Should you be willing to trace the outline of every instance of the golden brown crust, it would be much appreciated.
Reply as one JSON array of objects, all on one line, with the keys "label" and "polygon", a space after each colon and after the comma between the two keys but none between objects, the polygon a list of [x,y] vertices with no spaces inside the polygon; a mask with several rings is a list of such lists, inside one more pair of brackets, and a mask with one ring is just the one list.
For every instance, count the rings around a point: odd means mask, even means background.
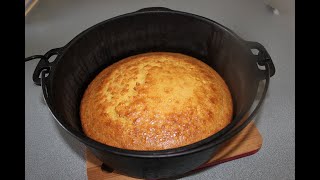
[{"label": "golden brown crust", "polygon": [[233,108],[231,95],[226,84],[220,76],[210,67],[204,63],[192,57],[177,53],[159,52],[152,52],[129,57],[122,60],[108,67],[98,74],[90,84],[85,92],[81,103],[80,112],[81,121],[83,129],[86,135],[99,142],[112,146],[126,149],[139,150],[160,150],[174,148],[184,146],[201,140],[217,132],[227,125],[231,121]]}]

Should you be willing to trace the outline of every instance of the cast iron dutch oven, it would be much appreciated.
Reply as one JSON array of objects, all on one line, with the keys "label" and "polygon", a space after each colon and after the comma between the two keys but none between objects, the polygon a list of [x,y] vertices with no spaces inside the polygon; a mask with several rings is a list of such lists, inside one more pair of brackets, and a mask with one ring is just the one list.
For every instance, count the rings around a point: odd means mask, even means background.
[{"label": "cast iron dutch oven", "polygon": [[[115,17],[93,26],[78,35],[63,47],[50,50],[44,55],[29,56],[26,61],[39,58],[40,60],[33,74],[34,84],[42,86],[44,97],[49,108],[57,121],[63,128],[82,142],[107,166],[125,175],[141,178],[164,178],[180,175],[196,168],[213,157],[218,147],[224,142],[242,130],[252,119],[256,114],[264,99],[268,88],[270,77],[274,75],[275,68],[268,53],[262,45],[256,42],[249,42],[242,39],[229,29],[209,19],[196,15],[160,7],[152,7]],[[218,133],[196,143],[182,147],[167,150],[151,151],[136,151],[117,148],[102,144],[89,138],[83,133],[80,121],[79,112],[80,101],[87,86],[96,75],[103,69],[117,61],[129,56],[152,51],[178,52],[198,58],[213,68],[223,77],[230,89],[234,105],[233,121]],[[262,94],[258,99],[256,107],[251,107],[255,100],[260,82],[264,82]],[[52,63],[47,60],[54,55],[58,55]],[[259,54],[253,54],[251,49],[256,49]]]}]

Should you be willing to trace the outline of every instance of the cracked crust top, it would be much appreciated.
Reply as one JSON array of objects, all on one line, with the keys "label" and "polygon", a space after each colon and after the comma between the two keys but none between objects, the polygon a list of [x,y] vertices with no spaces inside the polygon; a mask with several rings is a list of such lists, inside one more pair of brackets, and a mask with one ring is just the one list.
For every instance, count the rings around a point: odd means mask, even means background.
[{"label": "cracked crust top", "polygon": [[152,52],[129,57],[122,60],[108,67],[98,74],[85,91],[81,102],[80,115],[82,125],[84,133],[89,137],[102,143],[119,148],[135,150],[161,150],[179,147],[194,143],[210,136],[214,134],[231,122],[233,108],[231,95],[223,79],[210,67],[204,63],[192,57],[177,53],[159,52]]}]

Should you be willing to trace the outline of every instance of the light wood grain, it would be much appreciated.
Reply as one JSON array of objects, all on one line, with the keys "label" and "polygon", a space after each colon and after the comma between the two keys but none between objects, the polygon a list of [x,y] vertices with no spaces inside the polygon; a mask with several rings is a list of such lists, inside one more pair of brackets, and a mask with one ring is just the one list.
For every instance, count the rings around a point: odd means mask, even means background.
[{"label": "light wood grain", "polygon": [[[25,17],[35,5],[38,1],[39,0],[29,0],[32,1],[25,10]],[[29,4],[29,1],[25,1],[25,6],[26,6],[28,2]]]},{"label": "light wood grain", "polygon": [[[212,159],[203,165],[198,168],[199,169],[211,166],[218,164],[235,159],[250,155],[255,153],[261,148],[262,144],[262,138],[259,132],[254,123],[250,123],[246,128],[237,135],[225,143],[219,150]],[[138,179],[117,174],[116,172],[110,173],[102,171],[100,167],[102,163],[88,150],[86,151],[87,165],[87,172],[88,180],[136,180]]]}]

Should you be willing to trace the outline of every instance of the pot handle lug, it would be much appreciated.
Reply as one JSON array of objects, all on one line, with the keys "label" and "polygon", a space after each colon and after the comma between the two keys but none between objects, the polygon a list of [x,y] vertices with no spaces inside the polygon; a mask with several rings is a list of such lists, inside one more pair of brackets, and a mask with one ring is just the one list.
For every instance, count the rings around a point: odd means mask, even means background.
[{"label": "pot handle lug", "polygon": [[45,74],[49,74],[50,71],[53,65],[54,61],[53,62],[49,62],[49,58],[54,55],[59,55],[61,51],[62,48],[57,48],[49,50],[45,55],[36,55],[25,58],[25,62],[31,60],[40,58],[40,60],[35,69],[33,75],[33,80],[36,85],[40,86],[41,85],[41,81],[40,74],[42,78],[47,76],[42,76],[42,72]]},{"label": "pot handle lug", "polygon": [[257,42],[248,41],[246,42],[248,46],[251,50],[252,50],[256,49],[258,52],[258,54],[252,54],[257,57],[256,58],[258,65],[267,67],[265,66],[268,64],[270,71],[268,75],[266,69],[264,70],[259,70],[263,72],[262,79],[266,79],[267,76],[272,77],[275,73],[275,67],[269,54],[265,48],[264,46]]},{"label": "pot handle lug", "polygon": [[137,11],[137,12],[141,12],[154,11],[174,11],[170,9],[165,7],[146,7],[148,8],[143,8]]}]

